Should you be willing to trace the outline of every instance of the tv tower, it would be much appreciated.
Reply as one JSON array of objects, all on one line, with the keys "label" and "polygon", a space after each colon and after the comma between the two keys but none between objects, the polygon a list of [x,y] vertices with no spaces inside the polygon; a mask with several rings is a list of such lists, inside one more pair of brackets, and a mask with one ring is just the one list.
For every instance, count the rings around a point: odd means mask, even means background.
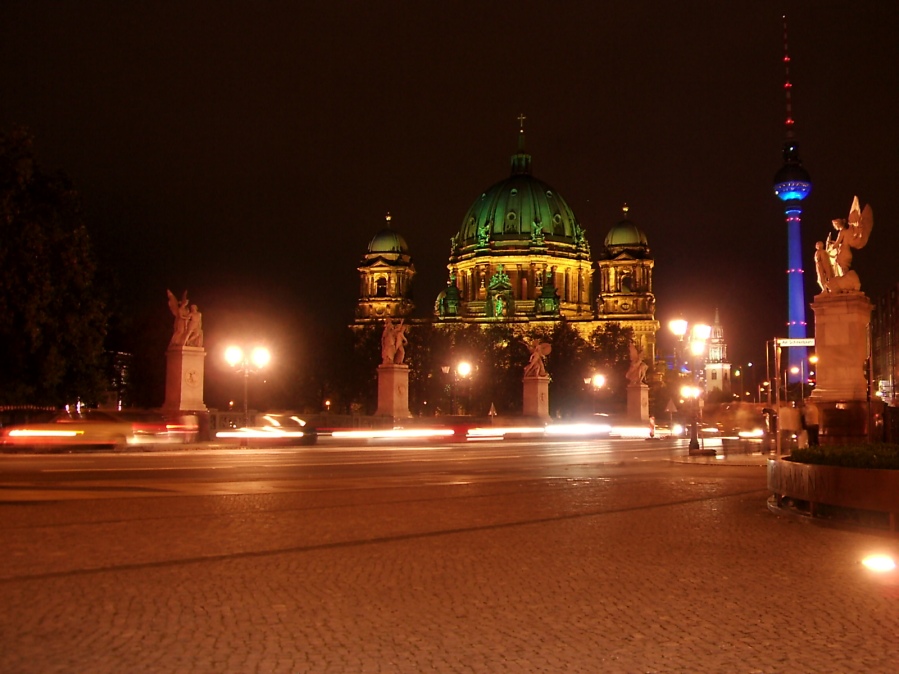
[{"label": "tv tower", "polygon": [[[785,125],[786,137],[783,149],[784,164],[776,173],[774,179],[774,192],[783,204],[787,228],[788,334],[788,338],[806,338],[806,312],[801,245],[801,225],[802,201],[811,193],[812,185],[808,172],[803,168],[794,134],[794,121],[792,115],[791,92],[786,16],[784,16],[784,50],[786,113]],[[788,362],[787,369],[789,381],[798,382],[806,368],[807,349],[803,347],[788,348]],[[795,367],[796,374],[790,371]]]}]

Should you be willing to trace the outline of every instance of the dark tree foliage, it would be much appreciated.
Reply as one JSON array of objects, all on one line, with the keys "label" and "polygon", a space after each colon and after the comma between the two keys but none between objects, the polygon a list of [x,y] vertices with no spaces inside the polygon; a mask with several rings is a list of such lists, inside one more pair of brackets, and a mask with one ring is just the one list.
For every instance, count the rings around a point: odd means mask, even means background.
[{"label": "dark tree foliage", "polygon": [[26,130],[17,129],[0,137],[0,317],[0,402],[11,404],[37,404],[58,405],[81,400],[86,403],[97,402],[105,386],[103,371],[103,343],[106,327],[104,305],[94,284],[95,264],[77,193],[63,174],[44,174],[34,160],[31,135]]},{"label": "dark tree foliage", "polygon": [[349,341],[341,350],[346,355],[335,364],[335,373],[333,389],[336,393],[333,410],[345,413],[373,414],[377,407],[377,367],[381,360],[381,336],[383,327],[379,325],[368,325],[348,330]]},{"label": "dark tree foliage", "polygon": [[[410,407],[413,413],[426,416],[460,414],[486,418],[492,405],[499,415],[520,412],[522,400],[521,374],[529,355],[522,341],[507,327],[500,325],[485,327],[474,325],[440,325],[415,325],[410,335]],[[472,365],[471,375],[463,376],[458,375],[458,365],[464,361]]]},{"label": "dark tree foliage", "polygon": [[610,323],[596,329],[590,337],[591,355],[591,364],[594,371],[605,374],[607,382],[606,386],[612,391],[618,391],[626,387],[626,374],[630,364],[629,346],[633,338],[633,332],[631,328],[622,327],[620,323]]},{"label": "dark tree foliage", "polygon": [[[516,415],[522,412],[523,372],[530,356],[529,346],[537,339],[551,342],[553,350],[546,362],[551,379],[550,398],[553,414],[570,417],[593,409],[595,391],[583,379],[596,372],[606,374],[609,384],[603,395],[611,412],[623,407],[625,399],[625,376],[629,363],[628,345],[633,332],[614,324],[598,329],[585,341],[569,323],[562,321],[553,331],[533,331],[525,336],[504,325],[456,325],[417,323],[408,325],[405,363],[410,367],[409,396],[410,411],[416,416],[468,415],[486,419],[492,404],[498,415]],[[343,349],[345,356],[333,371],[332,386],[341,411],[345,409],[370,414],[377,408],[377,366],[380,362],[380,340],[383,324],[355,328],[348,331],[352,338],[352,346]],[[472,367],[471,375],[463,377],[457,374],[458,363],[466,360]]]}]

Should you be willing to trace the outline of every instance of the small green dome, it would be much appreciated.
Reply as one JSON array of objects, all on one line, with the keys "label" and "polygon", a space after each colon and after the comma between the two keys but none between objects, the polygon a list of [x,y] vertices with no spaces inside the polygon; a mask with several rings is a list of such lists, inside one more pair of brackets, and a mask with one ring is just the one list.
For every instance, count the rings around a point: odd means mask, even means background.
[{"label": "small green dome", "polygon": [[408,254],[408,247],[404,238],[390,227],[391,216],[387,214],[386,219],[388,226],[378,232],[371,240],[368,247],[368,252],[376,254],[381,253]]},{"label": "small green dome", "polygon": [[648,248],[648,241],[645,234],[634,222],[627,218],[628,208],[625,204],[623,210],[625,218],[617,224],[610,230],[605,239],[604,244],[607,248]]}]

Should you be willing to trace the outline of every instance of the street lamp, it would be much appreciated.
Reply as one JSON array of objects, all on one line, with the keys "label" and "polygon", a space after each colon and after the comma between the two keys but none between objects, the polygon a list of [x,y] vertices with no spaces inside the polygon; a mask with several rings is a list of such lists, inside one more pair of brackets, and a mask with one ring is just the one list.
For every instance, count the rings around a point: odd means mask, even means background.
[{"label": "street lamp", "polygon": [[688,328],[688,322],[683,319],[674,319],[669,322],[669,329],[677,338],[677,342],[674,349],[674,359],[675,373],[680,373],[680,358],[684,355],[678,350],[678,345],[683,346],[684,336],[686,335]]},{"label": "street lamp", "polygon": [[669,328],[676,337],[681,345],[686,341],[692,358],[691,372],[694,385],[681,387],[681,398],[692,400],[692,413],[691,436],[689,444],[689,453],[699,452],[698,432],[699,410],[699,400],[702,394],[702,390],[698,367],[702,357],[706,351],[708,341],[711,335],[711,326],[704,324],[695,324],[691,327],[685,319],[676,319],[669,322]]},{"label": "street lamp", "polygon": [[473,371],[473,367],[469,361],[460,361],[453,370],[448,364],[440,367],[444,375],[449,375],[452,370],[453,377],[450,383],[450,415],[455,415],[455,393],[456,383],[460,377],[465,378],[469,377]]},{"label": "street lamp", "polygon": [[263,347],[254,347],[248,355],[240,346],[232,345],[227,348],[224,356],[227,363],[238,372],[244,374],[244,426],[249,427],[248,388],[249,375],[266,366],[272,358],[269,350]]},{"label": "street lamp", "polygon": [[605,385],[606,379],[604,375],[596,373],[583,379],[585,385],[593,387],[594,394],[594,412],[598,412],[597,406],[599,390]]},{"label": "street lamp", "polygon": [[762,397],[764,392],[767,404],[770,408],[771,404],[771,394],[770,381],[767,380],[758,385],[758,402],[762,404]]},{"label": "street lamp", "polygon": [[808,374],[808,381],[810,388],[816,386],[816,379],[812,379],[816,377],[816,368],[819,358],[816,354],[812,354],[808,359],[810,366]]},{"label": "street lamp", "polygon": [[744,397],[750,401],[752,400],[752,394],[748,387],[747,374],[752,373],[753,363],[749,362],[745,366],[739,366],[734,370],[733,375],[734,381],[739,380],[739,385],[737,388],[737,392],[738,400],[742,401]]},{"label": "street lamp", "polygon": [[698,439],[698,401],[702,391],[700,387],[696,386],[684,385],[680,391],[682,398],[691,400],[692,417],[691,430],[691,434],[689,444],[689,450],[691,453],[699,450],[700,447]]}]

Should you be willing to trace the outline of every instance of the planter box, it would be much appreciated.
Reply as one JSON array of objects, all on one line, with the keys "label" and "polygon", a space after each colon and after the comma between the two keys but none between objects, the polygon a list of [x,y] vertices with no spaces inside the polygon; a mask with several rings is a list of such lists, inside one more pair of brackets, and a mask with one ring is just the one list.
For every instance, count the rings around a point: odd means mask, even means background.
[{"label": "planter box", "polygon": [[769,459],[767,466],[767,487],[774,495],[779,505],[784,498],[808,502],[813,516],[820,504],[885,513],[889,514],[890,529],[896,532],[899,513],[899,470],[876,470],[796,463],[787,460]]}]

